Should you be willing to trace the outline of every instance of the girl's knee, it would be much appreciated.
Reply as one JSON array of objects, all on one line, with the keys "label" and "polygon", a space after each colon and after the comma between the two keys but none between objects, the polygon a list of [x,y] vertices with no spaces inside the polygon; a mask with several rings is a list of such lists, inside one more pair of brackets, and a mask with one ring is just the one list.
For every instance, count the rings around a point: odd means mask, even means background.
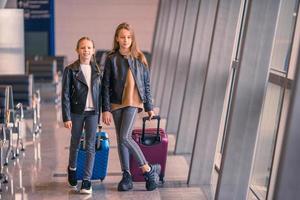
[{"label": "girl's knee", "polygon": [[125,146],[128,147],[130,146],[130,138],[126,137],[121,137],[120,139],[120,143]]},{"label": "girl's knee", "polygon": [[89,153],[95,154],[95,145],[87,145],[86,148],[86,152]]}]

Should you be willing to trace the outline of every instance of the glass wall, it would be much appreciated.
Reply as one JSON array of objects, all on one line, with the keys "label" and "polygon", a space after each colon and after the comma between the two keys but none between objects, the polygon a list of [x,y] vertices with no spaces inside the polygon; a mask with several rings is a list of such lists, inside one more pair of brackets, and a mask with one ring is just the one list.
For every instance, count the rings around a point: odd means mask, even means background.
[{"label": "glass wall", "polygon": [[289,78],[288,73],[291,70],[289,66],[297,14],[299,2],[298,0],[293,0],[289,1],[281,1],[278,15],[275,35],[273,45],[266,95],[260,121],[260,125],[258,131],[258,136],[250,186],[250,193],[249,198],[264,199],[272,199],[272,193],[270,192],[270,184],[275,181],[275,177],[270,176],[277,170],[278,164],[276,157],[278,157],[277,152],[280,152],[281,143],[284,136],[284,129],[286,117],[286,112],[288,108],[290,96],[290,92],[293,81],[293,79]]},{"label": "glass wall", "polygon": [[234,85],[236,74],[236,69],[239,63],[241,47],[243,32],[245,24],[245,18],[247,9],[248,1],[246,0],[242,0],[241,3],[238,20],[237,29],[233,50],[232,61],[230,68],[229,76],[226,88],[226,92],[224,102],[222,115],[219,128],[219,135],[216,150],[215,163],[214,170],[212,176],[212,181],[213,189],[215,190],[217,186],[218,178],[220,170],[220,164],[221,162],[225,138],[226,136],[226,126],[228,125],[229,111],[232,99],[232,93],[234,89]]}]

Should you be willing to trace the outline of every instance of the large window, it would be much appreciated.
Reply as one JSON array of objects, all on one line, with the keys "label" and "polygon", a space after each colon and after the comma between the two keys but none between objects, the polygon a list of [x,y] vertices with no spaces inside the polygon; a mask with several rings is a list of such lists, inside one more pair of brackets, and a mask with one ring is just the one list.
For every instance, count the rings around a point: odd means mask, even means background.
[{"label": "large window", "polygon": [[212,182],[214,190],[217,188],[217,185],[220,168],[224,146],[225,139],[226,135],[226,128],[228,124],[228,120],[231,104],[232,97],[232,93],[234,89],[234,84],[236,76],[236,68],[239,64],[241,49],[241,44],[243,39],[243,35],[245,26],[245,20],[247,9],[247,8],[249,1],[247,0],[243,0],[240,7],[237,27],[237,31],[235,36],[235,40],[233,49],[232,62],[230,67],[230,71],[226,88],[226,90],[223,108],[221,120],[219,128],[219,135],[216,149],[215,164],[214,170],[212,176]]},{"label": "large window", "polygon": [[274,184],[275,178],[272,174],[277,170],[278,162],[278,155],[284,134],[283,130],[285,125],[286,114],[288,107],[291,87],[294,80],[288,76],[288,72],[293,70],[290,65],[290,60],[295,28],[297,14],[298,12],[299,0],[294,0],[288,1],[282,0],[280,5],[274,39],[269,72],[269,76],[264,104],[260,121],[260,125],[258,131],[258,136],[252,175],[250,185],[250,199],[272,199],[272,181]]}]

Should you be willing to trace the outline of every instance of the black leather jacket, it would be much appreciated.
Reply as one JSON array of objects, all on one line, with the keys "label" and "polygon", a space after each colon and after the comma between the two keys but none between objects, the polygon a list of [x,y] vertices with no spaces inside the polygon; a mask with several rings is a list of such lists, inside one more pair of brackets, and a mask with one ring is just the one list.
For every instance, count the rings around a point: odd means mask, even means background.
[{"label": "black leather jacket", "polygon": [[[71,117],[70,113],[83,114],[85,108],[86,100],[88,92],[88,87],[82,71],[81,71],[79,59],[73,63],[65,68],[63,73],[62,82],[62,112],[63,122],[70,121]],[[91,63],[92,69],[91,76],[92,96],[93,102],[95,109],[96,114],[100,114],[101,102],[101,74],[99,68],[95,64]]]},{"label": "black leather jacket", "polygon": [[130,58],[126,59],[128,61],[128,65],[124,65],[119,66],[121,62],[120,63],[120,59],[124,59],[122,55],[118,51],[108,55],[106,59],[105,64],[104,73],[102,83],[102,112],[109,111],[111,110],[111,103],[122,104],[122,99],[124,87],[126,80],[128,70],[128,66],[132,72],[135,82],[137,86],[138,92],[143,102],[145,111],[153,110],[152,98],[150,88],[150,79],[149,68],[147,67],[141,62],[137,59]]}]

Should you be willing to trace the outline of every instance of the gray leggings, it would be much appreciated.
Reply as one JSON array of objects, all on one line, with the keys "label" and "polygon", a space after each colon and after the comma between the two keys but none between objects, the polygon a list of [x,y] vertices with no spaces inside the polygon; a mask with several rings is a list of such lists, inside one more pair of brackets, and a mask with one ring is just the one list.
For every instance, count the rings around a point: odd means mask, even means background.
[{"label": "gray leggings", "polygon": [[129,152],[133,155],[138,162],[139,166],[143,166],[143,165],[147,164],[147,162],[145,158],[143,153],[140,148],[137,144],[132,138],[132,130],[135,119],[138,109],[134,107],[126,107],[114,111],[112,112],[117,134],[118,151],[120,159],[121,168],[123,171],[125,170],[129,171]]}]

